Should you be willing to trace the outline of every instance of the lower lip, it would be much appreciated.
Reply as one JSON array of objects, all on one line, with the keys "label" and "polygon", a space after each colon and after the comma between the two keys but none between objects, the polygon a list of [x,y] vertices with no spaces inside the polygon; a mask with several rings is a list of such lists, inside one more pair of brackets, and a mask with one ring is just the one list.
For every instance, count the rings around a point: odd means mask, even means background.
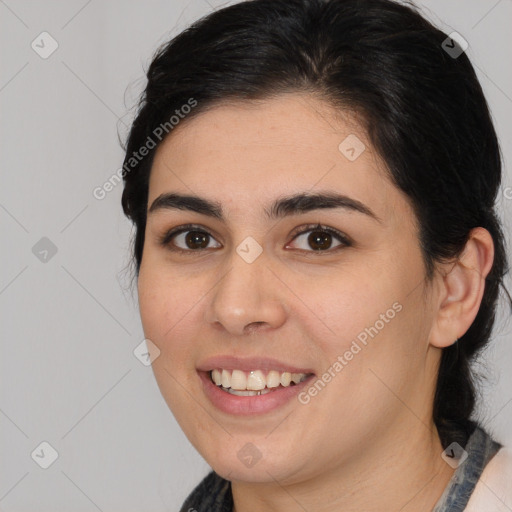
[{"label": "lower lip", "polygon": [[210,372],[200,371],[198,373],[203,383],[203,388],[207,396],[215,407],[226,413],[243,416],[266,413],[276,409],[284,405],[299,394],[302,389],[307,386],[310,381],[314,376],[314,374],[298,384],[285,387],[280,387],[275,390],[263,395],[247,396],[238,396],[224,391],[218,386],[211,381]]}]

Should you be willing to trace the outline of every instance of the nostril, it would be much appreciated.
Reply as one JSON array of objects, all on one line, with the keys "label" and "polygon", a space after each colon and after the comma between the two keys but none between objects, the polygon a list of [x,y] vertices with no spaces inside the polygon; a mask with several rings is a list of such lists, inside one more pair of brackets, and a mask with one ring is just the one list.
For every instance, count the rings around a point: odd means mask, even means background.
[{"label": "nostril", "polygon": [[265,322],[259,321],[257,322],[253,322],[246,326],[244,330],[250,333],[254,331],[256,331],[260,329],[260,325],[261,326],[265,324]]}]

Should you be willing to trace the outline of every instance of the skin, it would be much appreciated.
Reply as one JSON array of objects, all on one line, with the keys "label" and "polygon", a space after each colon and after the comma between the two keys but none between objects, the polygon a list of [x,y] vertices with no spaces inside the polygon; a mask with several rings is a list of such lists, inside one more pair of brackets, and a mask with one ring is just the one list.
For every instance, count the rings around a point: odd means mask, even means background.
[{"label": "skin", "polygon": [[[191,443],[218,474],[231,481],[236,512],[308,510],[313,511],[430,511],[442,493],[454,471],[440,456],[443,450],[431,414],[441,350],[465,334],[477,314],[494,254],[491,235],[481,227],[473,230],[460,261],[439,266],[433,282],[427,283],[419,246],[416,220],[407,198],[386,177],[385,168],[355,116],[335,114],[331,107],[313,96],[293,93],[263,101],[222,104],[180,124],[158,148],[150,176],[148,206],[165,191],[193,194],[220,202],[228,218],[225,223],[198,213],[180,210],[160,210],[148,215],[143,256],[138,281],[140,312],[145,334],[161,351],[152,368],[163,396]],[[223,354],[242,356],[271,356],[297,366],[311,368],[320,377],[367,327],[372,326],[396,301],[403,307],[306,406],[293,399],[281,408],[249,419],[218,411],[206,397],[195,367],[208,357]],[[262,209],[275,199],[295,192],[335,191],[355,198],[374,210],[382,223],[360,213],[341,209],[322,209],[269,222]],[[175,253],[157,242],[166,231],[186,223],[198,224],[212,235],[203,253],[175,240],[188,254]],[[320,254],[308,244],[308,233],[292,239],[292,229],[316,222],[343,232],[354,243],[335,251],[340,242],[332,237],[332,248]],[[237,254],[236,247],[249,235],[261,245],[263,253],[250,265]],[[337,147],[350,134],[355,134],[367,148],[355,161],[349,161]],[[245,467],[236,454],[249,441],[261,452],[261,458],[253,467]]]}]

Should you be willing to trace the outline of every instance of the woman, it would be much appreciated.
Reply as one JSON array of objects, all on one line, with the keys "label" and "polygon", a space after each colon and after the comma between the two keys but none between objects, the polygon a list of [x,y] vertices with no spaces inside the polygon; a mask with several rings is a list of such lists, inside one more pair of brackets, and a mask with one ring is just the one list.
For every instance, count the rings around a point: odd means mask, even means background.
[{"label": "woman", "polygon": [[246,512],[256,510],[451,511],[481,509],[498,510],[511,496],[500,475],[512,475],[511,453],[471,418],[476,398],[469,364],[489,340],[500,288],[507,266],[503,234],[493,205],[501,180],[500,150],[484,96],[461,42],[436,29],[411,7],[386,0],[251,0],[221,9],[197,22],[160,49],[147,72],[148,83],[126,145],[122,206],[135,225],[134,251],[141,318],[159,388],[182,429],[213,470],[190,495],[181,510]]}]

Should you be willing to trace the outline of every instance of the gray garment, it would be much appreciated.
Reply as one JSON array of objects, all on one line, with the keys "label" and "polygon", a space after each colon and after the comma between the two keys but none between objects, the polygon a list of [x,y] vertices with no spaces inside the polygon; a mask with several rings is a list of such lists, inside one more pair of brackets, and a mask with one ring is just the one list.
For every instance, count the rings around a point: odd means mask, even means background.
[{"label": "gray garment", "polygon": [[[489,461],[503,445],[494,441],[480,426],[476,425],[465,446],[468,456],[465,461],[460,464],[455,471],[443,494],[435,506],[432,512],[460,512],[464,510],[483,470]],[[233,512],[233,501],[230,482],[211,471],[190,494],[182,506],[179,512]]]},{"label": "gray garment", "polygon": [[480,427],[476,426],[465,447],[468,456],[466,460],[459,465],[450,480],[444,492],[436,504],[432,512],[460,512],[464,511],[472,493],[486,465],[502,446],[501,444],[495,441]]}]

